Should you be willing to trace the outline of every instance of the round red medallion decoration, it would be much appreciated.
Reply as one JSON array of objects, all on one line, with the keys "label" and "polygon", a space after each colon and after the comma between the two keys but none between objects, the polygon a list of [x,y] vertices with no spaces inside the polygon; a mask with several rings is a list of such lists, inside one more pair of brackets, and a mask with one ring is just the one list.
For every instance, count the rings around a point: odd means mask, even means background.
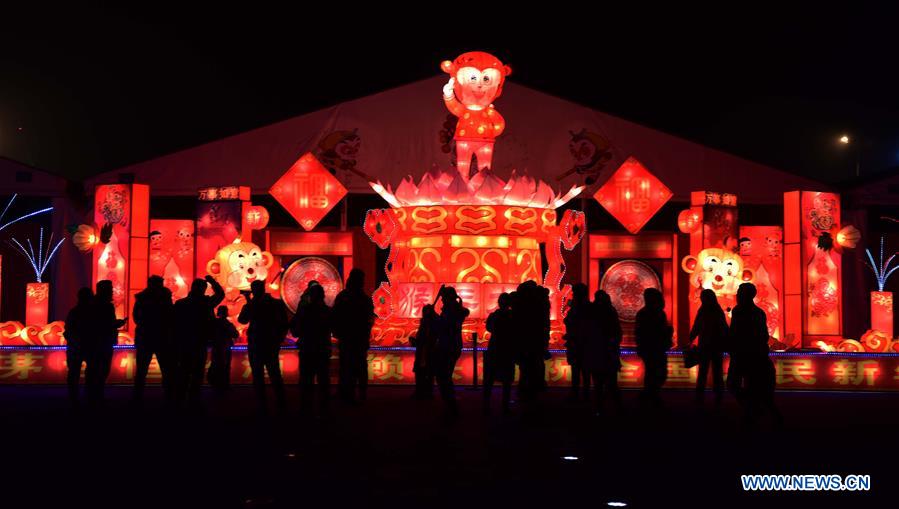
[{"label": "round red medallion decoration", "polygon": [[635,260],[625,260],[616,263],[607,269],[600,283],[600,288],[609,294],[613,305],[618,312],[620,320],[624,322],[633,322],[637,313],[644,305],[643,292],[647,287],[662,290],[660,281],[655,271],[645,263]]},{"label": "round red medallion decoration", "polygon": [[343,282],[340,274],[332,264],[322,258],[314,257],[304,257],[293,262],[289,265],[283,274],[280,287],[282,300],[292,312],[296,312],[302,294],[306,289],[310,281],[316,281],[324,287],[325,293],[325,301],[329,306],[333,305],[334,299],[343,287]]}]

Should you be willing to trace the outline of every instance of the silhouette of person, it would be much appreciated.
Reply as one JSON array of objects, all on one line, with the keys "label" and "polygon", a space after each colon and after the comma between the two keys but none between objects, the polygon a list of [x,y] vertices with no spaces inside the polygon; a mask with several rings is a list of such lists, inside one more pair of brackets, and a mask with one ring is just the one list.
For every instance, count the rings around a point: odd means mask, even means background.
[{"label": "silhouette of person", "polygon": [[572,288],[572,297],[569,310],[564,319],[566,333],[564,337],[568,364],[571,369],[571,399],[578,399],[581,383],[583,383],[585,396],[589,396],[589,373],[584,362],[584,345],[598,334],[598,326],[589,297],[587,285],[578,282]]},{"label": "silhouette of person", "polygon": [[254,388],[262,411],[266,409],[265,371],[267,372],[275,392],[278,408],[282,411],[287,407],[279,357],[281,344],[285,338],[288,328],[288,319],[284,304],[267,293],[264,281],[256,280],[251,283],[251,289],[246,301],[238,316],[238,322],[249,325],[247,331],[248,353]]},{"label": "silhouette of person", "polygon": [[484,361],[484,406],[485,412],[489,412],[493,382],[500,382],[502,386],[502,408],[504,413],[510,412],[511,386],[514,379],[516,350],[515,345],[515,330],[511,307],[511,296],[507,293],[502,293],[498,298],[498,307],[488,317],[486,321],[486,329],[490,334],[488,345]]},{"label": "silhouette of person", "polygon": [[355,268],[350,271],[345,288],[336,297],[333,309],[333,331],[338,343],[339,357],[339,392],[341,400],[346,403],[355,403],[357,387],[360,402],[365,400],[368,380],[368,352],[372,327],[374,323],[374,306],[370,296],[364,291],[365,274],[361,269]]},{"label": "silhouette of person", "polygon": [[154,354],[156,355],[158,365],[162,375],[162,383],[166,401],[171,404],[174,399],[173,383],[175,378],[172,367],[174,356],[171,334],[173,303],[171,291],[165,287],[163,278],[159,276],[152,276],[148,279],[147,287],[136,295],[132,314],[135,323],[136,371],[134,383],[134,401],[142,402],[147,374]]},{"label": "silhouette of person", "polygon": [[77,407],[79,403],[79,385],[82,369],[82,363],[86,359],[90,338],[92,322],[92,307],[94,295],[90,287],[82,287],[77,294],[77,303],[69,312],[66,317],[64,335],[66,343],[67,383],[69,399],[72,405]]},{"label": "silhouette of person", "polygon": [[330,369],[332,312],[325,302],[324,288],[318,284],[310,284],[304,294],[302,303],[290,323],[290,331],[297,339],[300,361],[299,383],[300,387],[301,411],[307,413],[311,410],[314,400],[315,385],[317,381],[320,395],[319,404],[322,409],[328,408],[330,394]]},{"label": "silhouette of person", "polygon": [[235,340],[239,338],[239,332],[228,318],[228,308],[224,306],[219,306],[216,311],[216,318],[213,324],[211,363],[207,375],[208,382],[214,388],[221,391],[230,388],[230,375],[232,354],[231,350]]},{"label": "silhouette of person", "polygon": [[463,306],[462,300],[454,288],[441,286],[438,296],[442,305],[437,320],[437,341],[434,349],[432,363],[439,391],[444,402],[449,416],[454,416],[458,414],[458,408],[455,396],[453,377],[456,363],[461,354],[462,348],[462,326],[470,311]]},{"label": "silhouette of person", "polygon": [[433,399],[434,374],[431,364],[431,360],[437,339],[436,332],[438,316],[434,309],[434,304],[426,304],[422,310],[422,315],[416,335],[410,338],[410,342],[415,348],[413,371],[415,375],[415,387],[414,398],[419,399]]},{"label": "silhouette of person", "polygon": [[527,401],[533,400],[538,392],[545,388],[545,361],[548,357],[548,345],[550,329],[550,306],[547,288],[538,286],[532,279],[520,284],[512,296],[512,313],[518,340],[518,360],[520,373],[519,392],[521,399]]},{"label": "silhouette of person", "polygon": [[747,420],[752,421],[763,411],[769,411],[779,425],[782,421],[782,416],[774,401],[776,378],[774,366],[769,357],[767,319],[766,313],[753,302],[757,292],[756,287],[750,283],[742,283],[738,289],[737,296],[737,303],[732,312],[729,340],[731,345],[731,359],[728,377],[728,382],[744,404]]},{"label": "silhouette of person", "polygon": [[657,404],[661,404],[660,390],[667,378],[667,351],[672,345],[673,330],[667,320],[664,310],[664,299],[660,291],[654,288],[645,288],[644,293],[644,307],[638,311],[635,321],[635,337],[638,355],[644,363],[644,390],[642,395],[647,401]]},{"label": "silhouette of person", "polygon": [[584,347],[584,363],[593,380],[595,391],[595,407],[597,414],[601,413],[604,393],[606,389],[617,409],[621,409],[621,401],[617,378],[621,366],[620,357],[620,346],[622,338],[622,329],[617,311],[612,304],[610,297],[606,292],[600,290],[595,293],[592,311],[595,322],[596,333],[588,337]]},{"label": "silhouette of person", "polygon": [[696,390],[697,399],[702,402],[710,367],[711,367],[716,404],[720,402],[724,385],[723,376],[723,356],[728,336],[728,327],[724,311],[721,307],[713,290],[705,288],[700,294],[701,305],[697,313],[688,338],[690,342],[696,342],[699,356],[699,365]]},{"label": "silhouette of person", "polygon": [[111,281],[107,280],[97,281],[95,295],[91,309],[91,315],[92,323],[89,327],[87,357],[87,364],[85,374],[88,398],[89,403],[93,406],[101,406],[104,401],[104,389],[106,380],[110,372],[113,354],[113,348],[118,338],[118,329],[125,324],[126,320],[117,318],[113,301],[113,286]]},{"label": "silhouette of person", "polygon": [[[186,402],[197,408],[200,404],[200,391],[203,380],[207,355],[207,346],[211,337],[215,309],[224,299],[225,293],[220,284],[210,275],[205,278],[194,280],[187,296],[175,302],[173,310],[173,334],[178,363],[178,378],[176,399],[178,403]],[[213,289],[213,295],[206,296],[207,283]]]}]

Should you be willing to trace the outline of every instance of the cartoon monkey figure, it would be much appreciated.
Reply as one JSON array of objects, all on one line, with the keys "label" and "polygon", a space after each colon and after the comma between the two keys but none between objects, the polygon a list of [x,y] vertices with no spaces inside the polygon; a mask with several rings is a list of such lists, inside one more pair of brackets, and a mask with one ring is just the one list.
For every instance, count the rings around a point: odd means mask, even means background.
[{"label": "cartoon monkey figure", "polygon": [[484,52],[468,52],[462,54],[453,61],[443,61],[440,68],[451,77],[443,88],[444,101],[448,110],[458,118],[455,133],[457,169],[466,183],[472,173],[470,169],[472,156],[476,157],[478,167],[474,168],[475,174],[479,168],[491,168],[494,142],[504,129],[505,122],[501,115],[494,109],[493,101],[500,96],[505,78],[511,74],[511,69],[494,56]]},{"label": "cartoon monkey figure", "polygon": [[361,138],[358,134],[358,129],[351,130],[336,130],[329,133],[320,140],[318,144],[320,162],[329,169],[351,171],[355,169],[357,156],[361,145]]},{"label": "cartoon monkey figure", "polygon": [[263,281],[267,279],[269,269],[274,261],[271,253],[262,250],[255,244],[251,242],[236,242],[225,246],[217,252],[215,258],[207,263],[207,272],[211,275],[226,289],[249,290],[252,282],[258,280]]},{"label": "cartoon monkey figure", "polygon": [[598,175],[608,161],[612,160],[611,144],[608,139],[597,133],[582,128],[579,132],[569,131],[571,138],[569,142],[569,151],[575,162],[574,167],[558,176],[556,180],[561,180],[572,174],[586,175],[585,183],[590,184],[594,183]]},{"label": "cartoon monkey figure", "polygon": [[746,266],[741,256],[728,249],[718,248],[705,248],[696,256],[686,256],[682,261],[682,267],[684,271],[690,274],[690,283],[695,289],[695,297],[698,301],[698,294],[704,289],[710,289],[714,291],[722,305],[729,309],[733,305],[738,288],[743,282],[752,282],[755,276],[754,271]]}]

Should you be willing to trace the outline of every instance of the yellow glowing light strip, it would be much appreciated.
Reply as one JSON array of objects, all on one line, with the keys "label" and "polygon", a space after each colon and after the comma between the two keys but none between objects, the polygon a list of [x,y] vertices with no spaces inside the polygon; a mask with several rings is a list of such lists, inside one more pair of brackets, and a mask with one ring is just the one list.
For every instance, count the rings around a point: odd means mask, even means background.
[{"label": "yellow glowing light strip", "polygon": [[443,245],[443,238],[438,236],[436,237],[414,237],[409,240],[409,244],[411,248],[442,247]]},{"label": "yellow glowing light strip", "polygon": [[510,247],[510,242],[508,237],[504,236],[465,235],[464,235],[452,235],[450,239],[450,246],[460,248],[495,248],[506,249]]}]

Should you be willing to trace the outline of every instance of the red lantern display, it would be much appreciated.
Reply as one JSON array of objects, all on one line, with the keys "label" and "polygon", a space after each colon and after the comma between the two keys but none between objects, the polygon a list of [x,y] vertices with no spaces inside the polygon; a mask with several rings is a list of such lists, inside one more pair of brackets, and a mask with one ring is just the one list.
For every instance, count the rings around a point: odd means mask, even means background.
[{"label": "red lantern display", "polygon": [[251,230],[263,230],[268,224],[270,216],[268,211],[264,206],[254,205],[247,208],[244,219],[245,219],[245,223]]},{"label": "red lantern display", "polygon": [[496,57],[488,53],[476,51],[462,54],[453,61],[448,60],[441,63],[441,69],[451,77],[443,88],[443,96],[446,107],[451,113],[459,118],[456,128],[454,139],[456,143],[456,165],[463,180],[468,181],[472,157],[476,158],[477,170],[491,167],[493,149],[495,138],[501,134],[505,127],[505,121],[495,109],[493,103],[501,94],[505,77],[511,75],[511,68],[505,65]]},{"label": "red lantern display", "polygon": [[33,326],[44,326],[48,324],[49,295],[50,287],[49,283],[43,282],[33,282],[26,285],[26,325]]},{"label": "red lantern display", "polygon": [[651,173],[635,157],[629,157],[600,189],[595,193],[594,198],[632,234],[636,234],[661,208],[672,197],[672,192]]},{"label": "red lantern display", "polygon": [[886,292],[878,291],[871,293],[870,297],[871,301],[871,328],[876,331],[882,331],[890,340],[893,336],[893,296],[892,292]]},{"label": "red lantern display", "polygon": [[306,231],[312,230],[347,193],[345,187],[310,153],[306,153],[291,166],[288,170],[272,187],[269,192],[291,215]]},{"label": "red lantern display", "polygon": [[678,216],[678,227],[681,232],[687,234],[693,233],[702,226],[703,218],[702,207],[691,207],[680,212]]}]

